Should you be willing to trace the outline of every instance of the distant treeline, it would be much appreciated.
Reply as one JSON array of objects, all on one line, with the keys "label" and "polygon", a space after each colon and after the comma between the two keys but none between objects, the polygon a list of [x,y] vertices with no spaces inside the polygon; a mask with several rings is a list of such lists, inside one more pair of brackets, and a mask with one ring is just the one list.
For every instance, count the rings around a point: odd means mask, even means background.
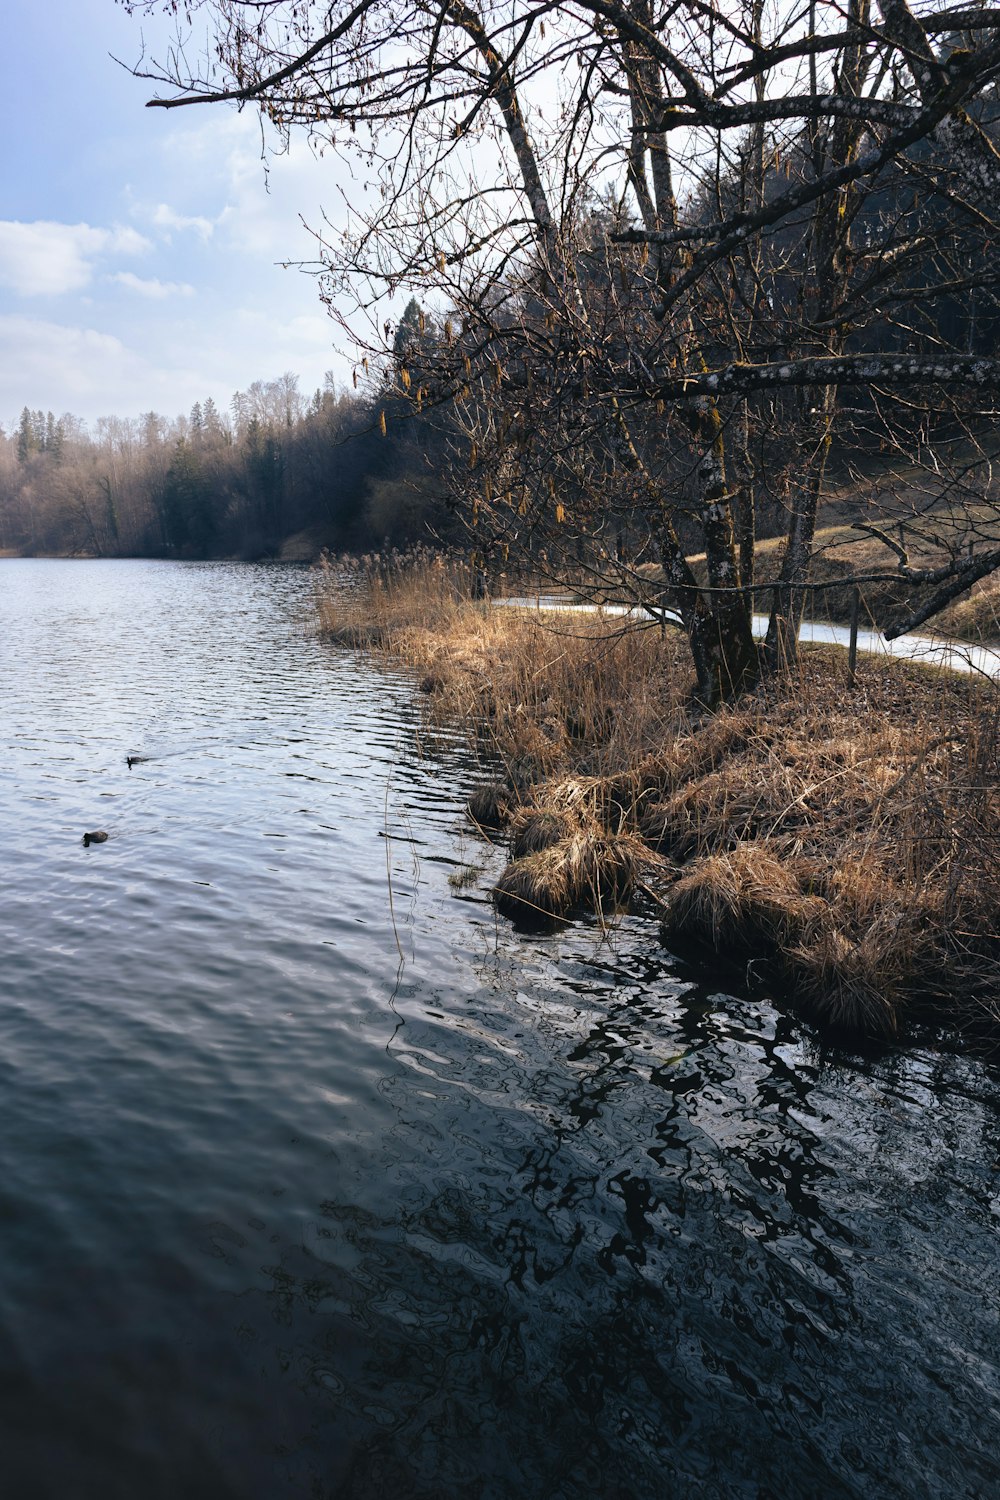
[{"label": "distant treeline", "polygon": [[224,413],[211,398],[195,403],[189,414],[168,419],[152,411],[134,419],[104,416],[91,429],[74,416],[24,409],[13,433],[0,435],[0,549],[28,554],[136,555],[187,558],[234,556],[251,559],[277,555],[287,538],[307,530],[313,545],[363,549],[390,539],[394,544],[448,537],[453,527],[446,502],[447,435],[439,415],[417,413],[378,379],[364,380],[362,390],[338,390],[331,375],[311,398],[304,397],[294,374],[238,391]]}]

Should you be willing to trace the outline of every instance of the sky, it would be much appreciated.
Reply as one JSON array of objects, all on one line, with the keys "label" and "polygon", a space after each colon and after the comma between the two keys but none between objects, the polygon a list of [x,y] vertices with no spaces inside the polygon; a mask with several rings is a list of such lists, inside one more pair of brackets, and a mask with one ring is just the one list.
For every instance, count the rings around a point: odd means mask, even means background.
[{"label": "sky", "polygon": [[350,380],[349,346],[320,303],[315,279],[281,262],[315,259],[315,243],[302,221],[318,224],[321,205],[336,223],[348,168],[330,155],[320,160],[301,139],[264,174],[258,116],[223,105],[163,111],[143,107],[156,88],[113,61],[138,62],[143,36],[149,51],[162,53],[170,31],[168,21],[131,19],[111,0],[13,0],[6,10],[0,117],[5,145],[0,227],[0,423],[10,432],[22,407],[72,413],[91,424],[101,415],[134,416],[151,409],[172,417],[210,396],[224,409],[235,391],[293,370],[308,397],[331,369],[339,385]]}]

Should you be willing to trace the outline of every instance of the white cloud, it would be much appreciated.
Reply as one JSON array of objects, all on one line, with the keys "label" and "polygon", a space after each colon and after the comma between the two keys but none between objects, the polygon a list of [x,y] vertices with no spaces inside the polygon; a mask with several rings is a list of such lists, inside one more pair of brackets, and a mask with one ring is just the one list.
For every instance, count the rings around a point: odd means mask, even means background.
[{"label": "white cloud", "polygon": [[297,136],[265,165],[259,118],[234,112],[176,126],[164,136],[163,164],[183,164],[184,184],[199,184],[199,207],[209,212],[215,231],[213,244],[231,253],[279,262],[314,261],[318,252],[315,238],[303,225],[322,222],[321,205],[338,221],[344,214],[340,190],[353,182],[353,164],[331,150],[322,158],[302,136]]},{"label": "white cloud", "polygon": [[211,219],[198,215],[184,215],[177,212],[165,203],[159,203],[153,212],[152,221],[155,226],[169,230],[194,230],[203,240],[210,238],[214,232],[215,224]]},{"label": "white cloud", "polygon": [[7,401],[43,405],[66,405],[112,375],[117,382],[128,351],[117,337],[91,329],[67,326],[44,320],[13,315],[0,317],[0,379]]},{"label": "white cloud", "polygon": [[105,250],[110,253],[116,253],[130,255],[143,254],[153,248],[149,239],[130,227],[115,225],[111,231],[98,231],[106,236]]},{"label": "white cloud", "polygon": [[322,313],[289,316],[285,322],[221,310],[216,317],[205,298],[172,305],[165,319],[157,303],[147,304],[153,325],[139,308],[127,321],[129,332],[121,336],[88,326],[88,314],[61,322],[15,314],[0,317],[0,417],[12,421],[23,407],[70,411],[90,422],[102,414],[133,415],[152,408],[171,416],[189,409],[193,401],[211,395],[221,409],[227,406],[234,390],[246,388],[254,379],[271,379],[290,369],[299,374],[306,394],[322,384],[325,370],[332,366],[346,382],[350,368],[331,347],[332,322]]},{"label": "white cloud", "polygon": [[330,316],[320,307],[313,313],[276,317],[252,308],[243,307],[236,310],[233,316],[246,332],[250,340],[257,339],[263,347],[274,348],[312,346],[330,348],[334,342],[335,326]]},{"label": "white cloud", "polygon": [[114,273],[112,280],[144,297],[155,300],[163,300],[172,296],[180,296],[189,297],[194,295],[194,287],[188,283],[164,282],[156,278],[146,279],[138,277],[134,273],[125,271]]},{"label": "white cloud", "polygon": [[93,274],[93,262],[106,254],[135,255],[151,248],[149,241],[133,229],[125,227],[100,228],[81,223],[73,225],[50,221],[27,223],[16,221],[0,221],[0,284],[23,296],[60,295],[79,290],[89,283]]},{"label": "white cloud", "polygon": [[80,324],[64,323],[14,314],[0,317],[0,412],[10,420],[26,405],[32,409],[70,411],[89,422],[105,414],[132,415],[152,408],[172,416],[189,408],[193,399],[212,393],[220,406],[228,400],[232,387],[208,381],[196,354],[195,363],[184,357],[189,351],[148,350],[145,337],[132,344],[112,334]]}]

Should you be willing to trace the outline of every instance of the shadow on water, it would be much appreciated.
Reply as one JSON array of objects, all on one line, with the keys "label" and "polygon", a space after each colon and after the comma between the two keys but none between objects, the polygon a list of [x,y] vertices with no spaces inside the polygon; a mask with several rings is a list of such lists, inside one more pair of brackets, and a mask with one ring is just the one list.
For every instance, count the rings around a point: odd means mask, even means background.
[{"label": "shadow on water", "polygon": [[[983,1496],[1000,1492],[997,1232],[1000,1227],[1000,1080],[994,1068],[944,1051],[831,1052],[780,1003],[651,946],[651,924],[632,917],[609,940],[584,923],[528,941],[496,921],[483,893],[500,858],[464,831],[459,807],[474,771],[459,740],[425,742],[409,679],[324,648],[308,635],[309,577],[291,570],[214,565],[0,563],[0,708],[12,752],[0,768],[0,811],[12,835],[0,919],[6,961],[0,973],[0,1370],[9,1492],[42,1497],[485,1497],[489,1500]],[[88,860],[75,842],[98,806],[115,835]],[[104,714],[63,706],[66,675],[85,681]],[[457,863],[486,865],[479,892],[448,885]],[[122,746],[153,748],[150,763],[127,768]]]},{"label": "shadow on water", "polygon": [[[283,1368],[326,1410],[299,1452],[325,1455],[310,1471],[324,1494],[533,1496],[987,1494],[999,1483],[995,1305],[984,1306],[983,1287],[995,1288],[996,1195],[988,1173],[1000,1147],[993,1080],[953,1056],[823,1055],[805,1030],[766,1003],[679,981],[670,960],[644,957],[634,931],[614,956],[577,933],[542,962],[501,946],[477,968],[479,984],[459,1016],[404,1003],[407,1019],[393,1046],[403,1067],[379,1080],[395,1119],[378,1147],[383,1190],[325,1202],[313,1240],[283,1257],[263,1298],[286,1325],[293,1353]],[[941,1099],[960,1098],[960,1121],[941,1119]]]}]

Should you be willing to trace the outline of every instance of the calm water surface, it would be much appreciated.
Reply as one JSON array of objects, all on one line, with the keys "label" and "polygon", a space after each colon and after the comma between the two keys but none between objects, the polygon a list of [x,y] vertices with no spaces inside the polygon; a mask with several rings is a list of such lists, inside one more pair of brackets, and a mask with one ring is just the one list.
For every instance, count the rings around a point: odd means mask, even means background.
[{"label": "calm water surface", "polygon": [[[496,923],[483,891],[500,860],[462,830],[461,799],[476,775],[459,745],[427,739],[410,679],[322,645],[311,632],[311,577],[291,568],[224,564],[0,561],[0,1429],[4,1496],[16,1500],[336,1497],[539,1500],[591,1497],[991,1497],[1000,1495],[1000,1080],[985,1065],[941,1051],[830,1057],[794,1016],[671,959],[636,918],[609,943],[587,926],[531,941]],[[478,885],[458,894],[447,878],[466,862],[486,866]],[[82,832],[107,828],[108,843],[84,849]]]}]

